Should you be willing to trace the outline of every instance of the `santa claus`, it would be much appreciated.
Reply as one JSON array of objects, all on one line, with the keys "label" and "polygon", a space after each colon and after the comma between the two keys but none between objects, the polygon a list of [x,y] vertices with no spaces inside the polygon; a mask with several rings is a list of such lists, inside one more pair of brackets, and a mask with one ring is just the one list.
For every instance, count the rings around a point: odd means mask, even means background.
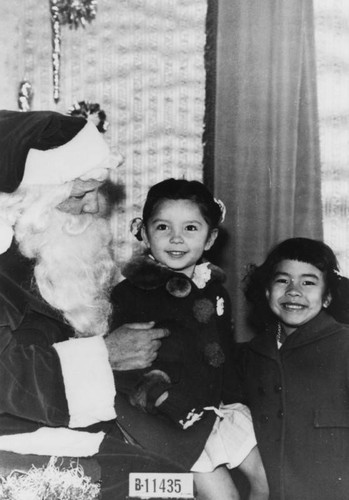
[{"label": "santa claus", "polygon": [[45,460],[50,456],[83,457],[95,456],[101,465],[103,499],[126,497],[128,471],[169,471],[177,469],[165,460],[143,450],[126,438],[117,422],[114,406],[115,390],[112,368],[122,370],[149,366],[154,359],[162,337],[168,333],[164,330],[152,328],[152,324],[125,325],[113,332],[109,331],[110,304],[109,295],[118,278],[118,269],[115,261],[110,220],[111,200],[109,195],[110,171],[120,163],[121,157],[111,157],[108,146],[95,126],[81,118],[72,117],[49,111],[31,112],[0,111],[0,443],[0,463],[4,464],[10,452],[14,457],[38,455]]}]

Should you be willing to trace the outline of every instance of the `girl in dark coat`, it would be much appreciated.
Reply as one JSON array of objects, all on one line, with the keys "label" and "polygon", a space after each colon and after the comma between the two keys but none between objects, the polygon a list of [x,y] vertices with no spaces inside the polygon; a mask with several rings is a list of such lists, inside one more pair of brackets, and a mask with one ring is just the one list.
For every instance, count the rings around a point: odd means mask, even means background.
[{"label": "girl in dark coat", "polygon": [[347,322],[349,297],[348,279],[339,276],[337,260],[332,250],[322,242],[303,238],[293,238],[283,242],[275,247],[261,266],[252,268],[246,279],[246,295],[253,307],[253,319],[260,332],[253,340],[242,346],[240,358],[241,372],[247,403],[251,410],[258,444],[267,475],[272,500],[343,500],[348,497],[349,481],[349,327],[336,321],[335,317]]},{"label": "girl in dark coat", "polygon": [[149,191],[143,212],[143,219],[135,234],[144,241],[148,248],[148,254],[134,259],[125,266],[123,273],[126,279],[113,290],[112,297],[115,308],[115,328],[119,324],[152,320],[170,331],[170,335],[162,342],[158,357],[149,370],[135,370],[127,372],[118,372],[115,378],[117,391],[126,394],[124,401],[118,396],[116,407],[119,419],[124,415],[126,430],[148,449],[161,447],[168,458],[179,460],[187,469],[193,471],[199,499],[230,500],[240,498],[227,468],[238,467],[249,477],[251,485],[250,500],[267,499],[268,491],[264,471],[256,445],[253,428],[248,409],[231,397],[233,379],[227,374],[231,366],[232,335],[229,297],[222,284],[225,275],[219,268],[202,260],[203,253],[211,248],[217,236],[219,223],[223,215],[222,204],[216,201],[201,182],[169,179],[154,185]]}]

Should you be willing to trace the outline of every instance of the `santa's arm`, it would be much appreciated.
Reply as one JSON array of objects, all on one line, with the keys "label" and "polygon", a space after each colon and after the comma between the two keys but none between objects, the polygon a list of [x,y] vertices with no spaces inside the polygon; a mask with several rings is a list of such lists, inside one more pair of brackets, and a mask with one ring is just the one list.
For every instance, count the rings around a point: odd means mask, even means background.
[{"label": "santa's arm", "polygon": [[74,339],[58,343],[46,349],[36,345],[22,346],[13,341],[12,333],[9,326],[2,326],[0,332],[0,378],[1,382],[0,401],[0,413],[5,413],[25,419],[51,426],[83,427],[100,421],[109,420],[115,418],[114,405],[114,399],[115,393],[112,373],[108,360],[108,355],[103,338]]}]

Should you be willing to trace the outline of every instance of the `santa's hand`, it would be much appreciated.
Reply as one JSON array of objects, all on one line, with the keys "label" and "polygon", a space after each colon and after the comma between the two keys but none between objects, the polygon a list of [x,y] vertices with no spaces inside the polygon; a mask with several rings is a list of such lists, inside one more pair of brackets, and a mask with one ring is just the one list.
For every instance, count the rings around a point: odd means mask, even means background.
[{"label": "santa's hand", "polygon": [[161,344],[160,339],[169,335],[169,331],[164,328],[154,328],[154,322],[146,323],[132,323],[123,325],[118,328],[109,334],[105,339],[109,355],[109,359],[112,369],[117,370],[128,370],[145,368],[151,365],[157,356],[157,352]]}]

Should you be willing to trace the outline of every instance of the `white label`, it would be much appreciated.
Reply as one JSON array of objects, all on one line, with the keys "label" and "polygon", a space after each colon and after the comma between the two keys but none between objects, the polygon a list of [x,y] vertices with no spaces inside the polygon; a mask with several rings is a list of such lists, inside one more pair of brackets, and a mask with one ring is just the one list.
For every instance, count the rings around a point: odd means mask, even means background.
[{"label": "white label", "polygon": [[185,498],[194,499],[193,488],[193,473],[129,473],[129,498],[136,498],[144,499],[151,498]]}]

